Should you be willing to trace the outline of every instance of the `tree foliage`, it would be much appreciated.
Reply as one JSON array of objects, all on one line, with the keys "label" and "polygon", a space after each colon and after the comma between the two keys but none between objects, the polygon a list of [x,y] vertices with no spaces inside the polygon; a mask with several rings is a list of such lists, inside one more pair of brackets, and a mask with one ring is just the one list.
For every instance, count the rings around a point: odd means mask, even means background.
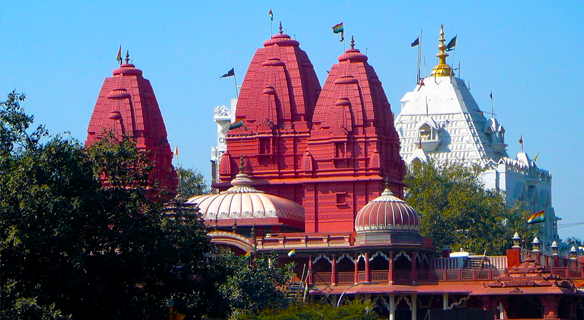
[{"label": "tree foliage", "polygon": [[193,196],[205,194],[209,192],[208,187],[204,178],[200,171],[196,169],[185,169],[180,166],[177,170],[179,180],[178,189],[178,194],[183,198],[187,199]]},{"label": "tree foliage", "polygon": [[306,304],[302,303],[292,304],[289,308],[277,310],[268,310],[258,313],[246,313],[237,319],[256,320],[374,320],[381,319],[377,313],[373,311],[373,306],[371,301],[354,300],[350,303],[336,308],[328,304],[308,303]]},{"label": "tree foliage", "polygon": [[20,105],[25,96],[12,92],[0,107],[0,240],[1,274],[0,283],[2,307],[0,313],[1,319],[61,319],[71,315],[75,319],[160,319],[167,313],[166,301],[175,296],[181,296],[193,303],[205,293],[197,277],[204,269],[204,254],[210,250],[204,227],[196,215],[188,216],[181,221],[161,217],[161,204],[146,199],[149,164],[147,160],[128,139],[116,143],[106,140],[93,146],[87,151],[75,140],[58,136],[50,137],[42,126],[32,130],[33,117],[25,114]]},{"label": "tree foliage", "polygon": [[408,187],[406,191],[406,200],[417,210],[421,218],[421,234],[432,238],[438,251],[447,244],[454,250],[462,249],[477,254],[504,254],[506,249],[510,248],[512,235],[517,231],[523,238],[531,239],[535,234],[534,228],[526,224],[529,213],[519,203],[511,207],[507,207],[504,193],[496,190],[486,190],[479,177],[482,168],[476,166],[472,167],[456,164],[449,164],[439,165],[431,161],[426,163],[415,163],[410,166],[404,181]]}]

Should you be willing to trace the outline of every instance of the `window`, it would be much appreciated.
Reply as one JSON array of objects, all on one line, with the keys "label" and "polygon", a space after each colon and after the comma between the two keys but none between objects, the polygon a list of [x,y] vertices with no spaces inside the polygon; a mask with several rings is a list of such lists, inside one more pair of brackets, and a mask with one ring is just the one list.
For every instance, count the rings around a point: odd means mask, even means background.
[{"label": "window", "polygon": [[343,142],[336,142],[335,145],[335,158],[344,158],[345,156],[345,143]]},{"label": "window", "polygon": [[260,138],[259,153],[262,154],[269,154],[271,151],[271,147],[270,138]]}]

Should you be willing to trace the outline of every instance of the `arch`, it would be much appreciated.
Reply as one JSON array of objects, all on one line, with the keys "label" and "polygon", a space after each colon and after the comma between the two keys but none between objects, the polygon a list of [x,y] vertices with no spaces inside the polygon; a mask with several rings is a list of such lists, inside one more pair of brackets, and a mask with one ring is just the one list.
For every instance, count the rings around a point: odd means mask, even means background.
[{"label": "arch", "polygon": [[219,245],[224,245],[237,247],[245,252],[252,251],[254,246],[252,242],[247,238],[243,236],[231,232],[217,231],[210,231],[208,235],[212,244]]}]

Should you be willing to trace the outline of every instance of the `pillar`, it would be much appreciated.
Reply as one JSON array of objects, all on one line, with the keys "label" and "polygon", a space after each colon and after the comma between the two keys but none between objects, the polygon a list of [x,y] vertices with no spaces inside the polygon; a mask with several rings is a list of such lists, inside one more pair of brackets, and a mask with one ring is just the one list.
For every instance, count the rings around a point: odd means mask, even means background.
[{"label": "pillar", "polygon": [[355,284],[359,283],[358,265],[358,255],[355,255],[354,264],[354,282]]},{"label": "pillar", "polygon": [[313,284],[313,256],[311,255],[309,255],[308,258],[309,259],[308,264],[308,283]]},{"label": "pillar", "polygon": [[337,279],[336,260],[336,255],[332,255],[331,266],[331,284],[334,286],[338,285],[337,284]]},{"label": "pillar", "polygon": [[365,282],[367,283],[371,282],[370,261],[369,258],[370,254],[369,252],[365,252]]},{"label": "pillar", "polygon": [[412,293],[411,297],[412,303],[411,312],[412,317],[410,318],[413,320],[417,320],[417,293]]},{"label": "pillar", "polygon": [[413,285],[417,284],[416,283],[417,274],[416,273],[416,260],[417,252],[412,252],[411,269],[411,275],[410,277]]},{"label": "pillar", "polygon": [[394,283],[394,276],[393,278],[394,270],[394,252],[392,251],[390,251],[389,260],[388,265],[389,263],[388,272],[388,285],[393,285]]},{"label": "pillar", "polygon": [[389,299],[389,320],[395,320],[395,294],[391,293]]},{"label": "pillar", "polygon": [[449,294],[447,293],[443,293],[443,310],[449,310],[448,305],[449,298]]}]

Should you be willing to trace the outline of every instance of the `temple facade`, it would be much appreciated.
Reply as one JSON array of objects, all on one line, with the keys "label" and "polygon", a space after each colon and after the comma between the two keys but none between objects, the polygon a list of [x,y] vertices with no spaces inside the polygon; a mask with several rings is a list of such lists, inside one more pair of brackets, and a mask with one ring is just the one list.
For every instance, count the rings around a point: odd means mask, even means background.
[{"label": "temple facade", "polygon": [[543,244],[542,250],[550,254],[552,242],[561,242],[557,229],[557,221],[562,219],[556,217],[552,202],[552,177],[551,173],[538,167],[536,161],[528,156],[523,150],[513,159],[508,156],[504,128],[496,118],[493,110],[489,113],[481,110],[464,81],[456,77],[452,69],[445,61],[449,54],[445,52],[444,31],[441,29],[438,58],[439,62],[433,70],[431,76],[420,79],[414,90],[405,94],[401,101],[401,110],[395,121],[395,126],[400,137],[401,147],[400,153],[405,162],[409,164],[431,159],[440,163],[452,163],[477,164],[486,169],[480,176],[486,188],[504,191],[509,207],[519,202],[528,210],[533,213],[545,211],[545,220],[540,237]]},{"label": "temple facade", "polygon": [[[502,256],[449,254],[446,250],[437,258],[432,239],[420,235],[420,216],[403,198],[405,162],[422,161],[432,158],[448,160],[447,149],[466,161],[507,169],[497,171],[495,187],[505,190],[507,185],[526,183],[525,198],[539,197],[533,204],[551,210],[551,174],[536,168],[534,160],[524,159],[512,160],[507,157],[503,127],[494,119],[485,119],[462,80],[455,78],[447,61],[442,30],[439,63],[431,77],[423,79],[414,92],[406,94],[402,114],[395,119],[379,78],[365,55],[355,48],[354,41],[331,68],[322,89],[308,57],[298,43],[280,30],[253,57],[244,81],[234,114],[219,116],[244,123],[231,131],[224,122],[219,129],[224,135],[225,147],[218,168],[218,180],[214,185],[221,193],[192,197],[188,203],[199,208],[213,244],[240,254],[260,255],[276,252],[281,263],[296,262],[296,284],[287,289],[338,305],[353,299],[370,299],[378,312],[390,319],[584,319],[583,269],[574,247],[566,257],[560,255],[557,243],[549,243],[549,251],[535,238],[531,248],[521,247],[519,234],[513,238],[514,245]],[[547,208],[543,186],[531,193],[529,187],[548,181],[550,187]],[[432,102],[442,113],[430,113]]]}]

